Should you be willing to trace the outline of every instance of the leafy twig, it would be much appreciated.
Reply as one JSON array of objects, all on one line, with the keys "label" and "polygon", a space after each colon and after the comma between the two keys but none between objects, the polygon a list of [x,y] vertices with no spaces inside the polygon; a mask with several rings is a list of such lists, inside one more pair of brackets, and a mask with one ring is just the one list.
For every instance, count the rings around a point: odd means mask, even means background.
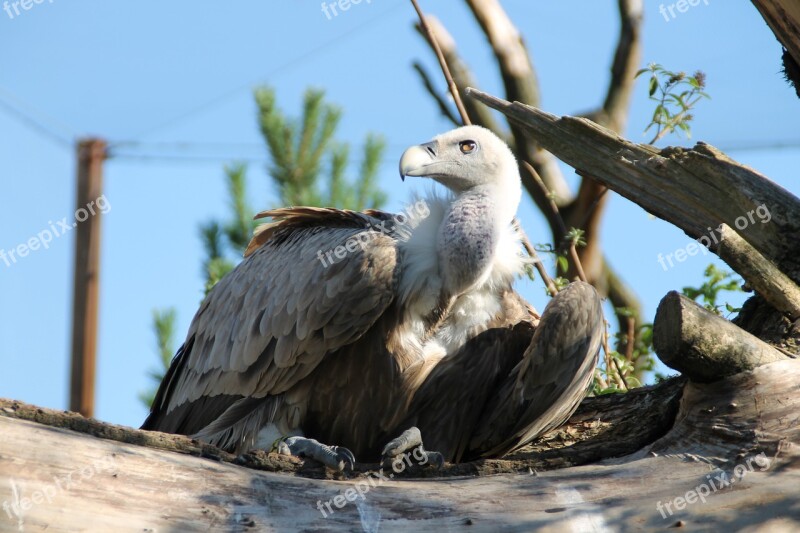
[{"label": "leafy twig", "polygon": [[[717,299],[721,291],[742,292],[741,286],[742,282],[731,272],[718,269],[715,265],[709,264],[705,270],[704,275],[706,279],[699,287],[683,287],[682,293],[693,300],[702,297],[705,308],[717,314],[721,314],[719,310],[720,304],[717,304]],[[739,309],[734,308],[727,303],[725,305],[727,312],[737,312]]]},{"label": "leafy twig", "polygon": [[703,89],[705,88],[705,74],[701,71],[697,71],[692,77],[683,72],[674,72],[666,70],[660,64],[652,63],[647,67],[639,70],[634,76],[638,77],[646,73],[651,73],[648,88],[649,98],[657,103],[650,123],[645,130],[646,132],[656,125],[656,133],[649,144],[653,144],[677,128],[690,137],[691,129],[688,123],[694,118],[690,112],[702,98],[711,98]]}]

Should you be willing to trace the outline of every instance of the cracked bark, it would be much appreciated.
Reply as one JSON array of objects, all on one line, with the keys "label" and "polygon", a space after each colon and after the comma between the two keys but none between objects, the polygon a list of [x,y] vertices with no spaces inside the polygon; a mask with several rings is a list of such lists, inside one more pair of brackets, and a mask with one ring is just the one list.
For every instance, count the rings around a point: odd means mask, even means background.
[{"label": "cracked bark", "polygon": [[758,10],[784,49],[782,56],[782,61],[786,78],[793,85],[799,99],[800,97],[800,5],[794,0],[751,0]]}]

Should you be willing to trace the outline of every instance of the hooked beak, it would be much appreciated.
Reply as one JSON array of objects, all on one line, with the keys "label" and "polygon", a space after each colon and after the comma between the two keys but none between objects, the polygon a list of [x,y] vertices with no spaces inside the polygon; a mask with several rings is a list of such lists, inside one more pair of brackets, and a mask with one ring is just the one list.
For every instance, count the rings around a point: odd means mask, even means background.
[{"label": "hooked beak", "polygon": [[428,175],[426,170],[430,165],[436,161],[438,144],[435,140],[430,142],[408,148],[403,154],[400,160],[400,174],[403,182],[406,176],[418,177]]}]

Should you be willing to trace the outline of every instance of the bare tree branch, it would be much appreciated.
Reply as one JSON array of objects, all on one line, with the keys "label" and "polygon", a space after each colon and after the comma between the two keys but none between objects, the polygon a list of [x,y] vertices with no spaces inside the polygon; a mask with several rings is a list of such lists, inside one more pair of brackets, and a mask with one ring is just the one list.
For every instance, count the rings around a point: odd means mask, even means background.
[{"label": "bare tree branch", "polygon": [[[611,77],[602,109],[592,115],[594,121],[619,133],[623,131],[628,115],[633,88],[635,84],[635,73],[640,63],[641,49],[640,38],[643,6],[641,0],[619,0],[620,31],[611,71]],[[578,193],[572,204],[564,208],[568,226],[584,229],[588,246],[580,250],[580,256],[589,272],[589,279],[596,280],[601,276],[603,268],[603,259],[595,256],[601,253],[599,242],[599,228],[604,211],[606,187],[589,177],[584,177],[581,182]]]},{"label": "bare tree branch", "polygon": [[444,76],[446,80],[451,93],[464,125],[472,124],[470,118],[463,104],[462,100],[439,45],[436,35],[429,24],[420,7],[417,0],[410,0],[418,16],[421,28],[437,56]]},{"label": "bare tree branch", "polygon": [[440,110],[441,114],[456,126],[462,125],[457,116],[452,112],[446,99],[436,90],[430,77],[420,62],[414,62],[413,67],[420,77],[424,87],[436,102]]},{"label": "bare tree branch", "polygon": [[[466,98],[466,87],[479,87],[469,68],[462,60],[457,50],[455,41],[445,27],[435,16],[427,14],[426,19],[433,32],[437,37],[438,43],[464,104],[467,113],[474,123],[491,130],[508,143],[511,143],[508,134],[502,130],[492,114],[491,110],[472,99]],[[417,30],[426,40],[428,44],[432,46],[418,22],[415,26]]]},{"label": "bare tree branch", "polygon": [[630,107],[630,102],[635,82],[635,73],[639,67],[641,55],[641,45],[640,36],[641,32],[643,4],[641,0],[619,0],[620,32],[611,71],[611,78],[603,106],[603,118],[600,122],[618,133],[622,133],[625,127]]},{"label": "bare tree branch", "polygon": [[[537,106],[540,99],[538,82],[530,57],[519,32],[510,19],[498,0],[466,0],[476,19],[487,38],[497,60],[502,76],[507,98]],[[549,190],[555,195],[555,200],[559,206],[569,203],[574,198],[553,156],[543,150],[514,123],[509,123],[514,139],[515,151],[519,159],[528,160],[536,170]],[[522,171],[522,176],[525,187],[543,213],[548,209],[549,198],[542,196],[540,191],[527,171]]]}]

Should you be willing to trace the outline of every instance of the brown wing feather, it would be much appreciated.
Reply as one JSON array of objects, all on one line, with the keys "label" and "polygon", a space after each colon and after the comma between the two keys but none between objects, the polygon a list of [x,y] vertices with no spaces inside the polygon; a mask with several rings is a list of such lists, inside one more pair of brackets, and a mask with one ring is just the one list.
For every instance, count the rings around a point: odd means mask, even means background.
[{"label": "brown wing feather", "polygon": [[560,425],[568,419],[585,396],[593,377],[604,329],[601,301],[595,289],[587,283],[574,282],[549,302],[523,359],[504,383],[499,387],[479,418],[479,423],[471,440],[468,457],[500,456],[522,446],[543,433]]},{"label": "brown wing feather", "polygon": [[394,437],[404,429],[414,426],[420,428],[426,448],[442,453],[447,461],[457,462],[461,460],[475,428],[479,425],[479,414],[495,390],[507,379],[515,365],[520,362],[533,334],[533,325],[528,322],[520,322],[513,326],[490,329],[469,340],[459,351],[443,359],[430,373],[416,394],[410,407],[408,418],[397,427]]},{"label": "brown wing feather", "polygon": [[[396,249],[394,239],[370,228],[375,220],[363,214],[331,209],[289,208],[264,213],[277,219],[255,236],[244,261],[212,289],[191,324],[184,347],[175,359],[157,394],[150,416],[143,427],[158,430],[206,427],[221,417],[220,406],[242,410],[241,417],[249,416],[245,409],[265,405],[290,389],[313,371],[326,355],[355,341],[377,321],[393,300],[396,281]],[[324,264],[318,256],[361,236],[364,243],[333,264]],[[207,413],[202,408],[208,397],[229,397]],[[265,398],[265,404],[241,402],[242,398]],[[253,427],[262,422],[257,415],[251,420]]]}]

